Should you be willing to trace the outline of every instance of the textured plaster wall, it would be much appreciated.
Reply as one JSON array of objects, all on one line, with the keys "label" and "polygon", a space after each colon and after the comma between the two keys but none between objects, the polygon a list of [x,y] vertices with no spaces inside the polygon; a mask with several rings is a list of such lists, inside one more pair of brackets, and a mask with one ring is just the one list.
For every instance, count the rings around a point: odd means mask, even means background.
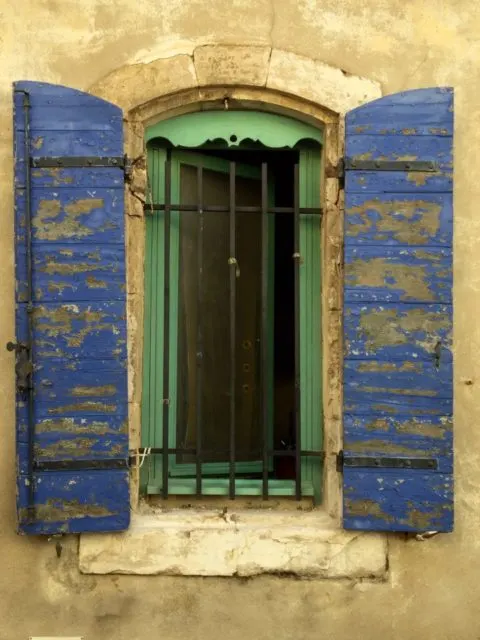
[{"label": "textured plaster wall", "polygon": [[[480,444],[478,403],[480,328],[475,321],[480,287],[480,257],[476,245],[480,229],[477,212],[480,190],[475,163],[480,142],[480,113],[477,96],[480,89],[480,5],[466,0],[323,0],[138,0],[134,3],[121,0],[0,0],[0,203],[0,295],[3,305],[0,321],[0,346],[13,337],[13,241],[10,83],[16,79],[32,79],[65,84],[82,89],[101,86],[102,79],[120,67],[147,63],[181,53],[178,60],[202,53],[197,47],[212,43],[271,46],[323,62],[380,83],[384,93],[438,84],[454,85],[456,91],[455,282],[456,324],[455,339],[456,533],[421,542],[394,535],[389,538],[389,573],[387,581],[305,580],[269,576],[245,579],[108,576],[86,576],[78,572],[78,540],[69,538],[58,560],[52,542],[15,537],[14,530],[14,385],[12,356],[0,348],[0,396],[2,400],[0,464],[2,487],[0,502],[0,547],[3,561],[0,576],[0,639],[19,640],[34,635],[84,635],[86,639],[208,638],[220,636],[234,640],[242,638],[369,638],[475,639],[480,637],[480,535]],[[305,90],[316,81],[314,73],[297,79]],[[120,77],[117,96],[128,100]],[[135,78],[135,66],[125,76]],[[138,92],[145,91],[145,83],[139,83]]]}]

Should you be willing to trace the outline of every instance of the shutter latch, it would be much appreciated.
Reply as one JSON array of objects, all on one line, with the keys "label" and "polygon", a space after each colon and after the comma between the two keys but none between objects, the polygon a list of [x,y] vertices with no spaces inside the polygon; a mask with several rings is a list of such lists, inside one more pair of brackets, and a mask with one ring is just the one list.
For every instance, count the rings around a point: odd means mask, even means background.
[{"label": "shutter latch", "polygon": [[30,379],[33,369],[32,363],[29,357],[29,346],[25,343],[18,343],[8,342],[6,346],[8,351],[15,351],[16,355],[16,383],[17,391],[22,394],[27,392],[30,387]]}]

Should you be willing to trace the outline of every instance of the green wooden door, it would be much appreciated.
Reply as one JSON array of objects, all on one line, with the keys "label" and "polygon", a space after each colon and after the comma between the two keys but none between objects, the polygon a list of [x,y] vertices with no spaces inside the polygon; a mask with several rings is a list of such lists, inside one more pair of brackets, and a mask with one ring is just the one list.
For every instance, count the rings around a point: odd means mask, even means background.
[{"label": "green wooden door", "polygon": [[[197,423],[195,395],[197,369],[196,348],[198,316],[203,319],[204,355],[202,363],[202,449],[216,449],[202,458],[203,494],[228,494],[228,480],[220,477],[228,474],[228,408],[229,358],[228,261],[228,216],[223,213],[203,214],[204,293],[200,308],[196,287],[198,240],[198,218],[196,212],[171,212],[169,412],[169,448],[195,448]],[[260,336],[261,239],[260,216],[237,213],[237,296],[236,319],[237,438],[236,495],[261,495],[261,480],[254,477],[261,471],[260,456],[250,453],[262,448],[262,416],[260,400]],[[322,444],[321,356],[321,255],[320,218],[314,215],[302,215],[300,226],[301,265],[300,276],[301,449],[320,450]],[[158,211],[146,218],[145,317],[145,350],[142,413],[142,445],[161,448],[162,444],[163,380],[163,215]],[[228,205],[228,161],[207,153],[173,150],[172,155],[172,203],[193,204],[197,201],[196,168],[202,165],[204,180],[204,204]],[[320,151],[318,147],[300,149],[300,207],[318,207],[320,199]],[[169,463],[169,493],[186,494],[195,493],[195,465],[193,456],[170,455]],[[273,363],[274,219],[272,215],[269,230],[269,339],[268,402],[270,406],[268,432],[273,439]],[[259,205],[261,189],[259,165],[237,164],[237,205]],[[153,202],[162,203],[164,198],[163,166],[166,158],[165,147],[149,147],[148,166]],[[322,469],[318,459],[304,458],[302,462],[302,493],[320,499]],[[161,456],[152,456],[142,470],[142,483],[147,493],[160,493],[162,484]],[[269,480],[269,495],[294,495],[294,481]],[[200,113],[182,118],[194,118],[197,126]],[[232,127],[232,113],[228,113],[228,126]],[[270,183],[270,198],[273,205],[273,187]],[[270,138],[275,127],[269,127]],[[167,120],[160,125],[166,130]],[[263,121],[269,114],[260,114]]]}]

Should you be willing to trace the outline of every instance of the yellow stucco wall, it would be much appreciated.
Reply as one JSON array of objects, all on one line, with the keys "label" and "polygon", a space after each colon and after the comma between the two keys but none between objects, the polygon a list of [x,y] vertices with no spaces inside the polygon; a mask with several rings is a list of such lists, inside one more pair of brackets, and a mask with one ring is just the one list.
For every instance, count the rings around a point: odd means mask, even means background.
[{"label": "yellow stucco wall", "polygon": [[[3,565],[0,574],[0,639],[19,640],[34,635],[84,635],[87,640],[167,638],[277,638],[398,638],[475,639],[480,637],[480,428],[480,408],[475,391],[479,375],[480,331],[475,320],[480,279],[480,254],[476,246],[480,182],[474,172],[480,140],[478,96],[480,89],[480,4],[465,0],[169,0],[136,0],[0,0],[0,257],[0,351],[1,445],[0,547]],[[76,538],[69,538],[59,561],[52,543],[15,536],[14,441],[14,374],[12,357],[1,346],[14,337],[11,82],[17,79],[41,80],[87,89],[122,65],[147,62],[181,53],[191,55],[198,45],[217,43],[272,46],[322,61],[356,75],[380,82],[384,93],[434,85],[453,85],[456,91],[455,196],[455,349],[456,533],[421,542],[394,535],[389,538],[389,577],[386,582],[335,580],[300,581],[277,577],[260,577],[253,580],[79,575]]]}]

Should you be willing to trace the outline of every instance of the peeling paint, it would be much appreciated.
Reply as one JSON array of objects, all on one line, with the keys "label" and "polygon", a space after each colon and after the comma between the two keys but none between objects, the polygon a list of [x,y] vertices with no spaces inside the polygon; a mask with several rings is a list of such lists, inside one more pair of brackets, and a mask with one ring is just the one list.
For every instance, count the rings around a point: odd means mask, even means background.
[{"label": "peeling paint", "polygon": [[96,209],[101,209],[104,205],[104,200],[99,198],[93,198],[91,199],[80,199],[64,206],[63,209],[60,200],[56,199],[48,200],[41,200],[36,213],[33,218],[33,225],[38,239],[56,241],[64,238],[81,237],[87,237],[94,234],[94,229],[90,228],[80,218]]},{"label": "peeling paint", "polygon": [[52,293],[56,293],[63,294],[66,288],[67,289],[74,290],[74,285],[70,283],[66,282],[50,282],[48,286],[48,291]]},{"label": "peeling paint", "polygon": [[[44,307],[39,307],[34,310],[34,318],[37,330],[49,337],[63,336],[66,340],[69,347],[77,347],[81,345],[86,336],[94,332],[105,330],[111,330],[113,326],[109,323],[102,323],[101,320],[105,318],[105,314],[99,311],[93,311],[89,309],[82,311],[67,308],[67,304],[55,309],[51,309]],[[83,323],[87,326],[74,333],[73,330],[73,322],[79,323]],[[40,319],[46,321],[40,323]]]},{"label": "peeling paint", "polygon": [[[41,460],[58,460],[64,458],[68,459],[89,458],[95,457],[93,449],[98,443],[98,438],[76,438],[72,439],[60,439],[53,443],[47,446],[35,445],[35,451],[36,457]],[[125,445],[123,444],[112,445],[106,450],[102,450],[99,455],[103,458],[115,458],[121,455]]]},{"label": "peeling paint", "polygon": [[412,342],[412,334],[422,334],[426,337],[420,341],[416,341],[418,345],[430,350],[435,346],[439,339],[439,333],[443,330],[449,331],[451,327],[451,319],[447,316],[425,309],[414,308],[414,309],[403,310],[401,315],[394,309],[376,309],[372,311],[362,311],[359,319],[361,332],[365,339],[366,350],[375,351],[388,345],[397,345],[408,344]]},{"label": "peeling paint", "polygon": [[34,149],[39,150],[43,145],[44,141],[44,137],[40,136],[37,136],[31,140],[31,145]]},{"label": "peeling paint", "polygon": [[51,275],[72,275],[76,273],[83,273],[91,271],[95,269],[96,271],[101,270],[106,270],[108,267],[101,265],[93,265],[88,263],[74,262],[59,263],[52,259],[46,261],[46,264],[42,267],[42,271]]},{"label": "peeling paint", "polygon": [[359,386],[358,390],[365,393],[379,393],[384,394],[403,395],[407,396],[434,397],[438,396],[438,392],[436,391],[425,389],[412,389],[411,387],[403,389],[399,388],[385,387]]},{"label": "peeling paint", "polygon": [[105,385],[101,386],[77,386],[73,388],[71,394],[78,397],[89,396],[110,396],[115,395],[117,391],[115,385]]},{"label": "peeling paint", "polygon": [[428,301],[436,299],[431,288],[432,282],[427,276],[426,268],[417,265],[397,264],[392,263],[388,258],[374,258],[366,260],[359,259],[345,264],[345,273],[347,280],[347,286],[383,287],[389,289],[398,289],[403,290],[402,299],[424,300]]},{"label": "peeling paint", "polygon": [[97,279],[96,278],[92,276],[88,276],[86,279],[87,286],[92,289],[106,289],[107,285],[106,281]]},{"label": "peeling paint", "polygon": [[385,372],[393,372],[397,371],[402,372],[417,372],[419,373],[423,371],[423,363],[419,362],[410,362],[396,363],[388,362],[372,361],[370,362],[363,362],[359,364],[358,371],[363,372],[376,372],[380,373]]},{"label": "peeling paint", "polygon": [[[357,453],[389,455],[395,455],[411,457],[425,457],[425,449],[421,446],[409,446],[403,445],[393,442],[388,442],[383,439],[373,439],[369,440],[355,441],[348,443],[348,450]],[[441,449],[432,447],[429,451],[429,456],[436,455],[441,452]]]},{"label": "peeling paint", "polygon": [[403,422],[396,427],[398,432],[410,435],[415,435],[429,437],[435,439],[444,439],[447,432],[452,431],[452,421],[450,420],[442,424],[427,424],[423,422],[412,420],[413,421]]},{"label": "peeling paint", "polygon": [[39,420],[36,425],[36,433],[40,434],[53,432],[79,434],[84,433],[102,435],[122,433],[127,433],[128,423],[125,419],[118,429],[113,428],[109,422],[104,422],[97,420],[91,420],[87,421],[83,424],[74,418],[63,417],[58,419],[47,419]]},{"label": "peeling paint", "polygon": [[[375,198],[364,202],[361,206],[354,206],[346,209],[346,216],[361,216],[361,223],[348,222],[347,232],[349,236],[357,236],[361,234],[369,233],[374,228],[376,232],[375,240],[386,240],[390,234],[394,235],[399,243],[414,245],[418,244],[422,245],[427,243],[431,237],[436,235],[440,227],[440,216],[442,207],[438,203],[425,200],[404,200],[386,201]],[[368,212],[376,214],[374,218]]]},{"label": "peeling paint", "polygon": [[393,522],[393,518],[384,512],[378,503],[372,500],[367,499],[361,500],[353,500],[346,498],[345,501],[345,508],[352,517],[361,517],[372,516],[389,522]]},{"label": "peeling paint", "polygon": [[389,423],[386,418],[378,418],[368,423],[367,422],[366,429],[369,431],[388,431],[389,429]]},{"label": "peeling paint", "polygon": [[59,168],[43,168],[32,171],[32,177],[37,178],[43,178],[46,176],[50,177],[52,180],[51,182],[52,186],[58,186],[65,185],[73,183],[73,176],[63,175],[63,169]]},{"label": "peeling paint", "polygon": [[117,411],[117,405],[111,405],[100,402],[86,401],[86,402],[64,405],[48,408],[48,414],[53,415],[58,415],[73,411],[77,412],[88,411],[95,411],[93,412],[112,414]]},{"label": "peeling paint", "polygon": [[[113,512],[100,505],[94,504],[83,504],[76,500],[69,501],[52,498],[45,503],[35,505],[35,518],[41,521],[49,522],[66,521],[77,518],[92,517],[104,517],[113,515]],[[22,520],[27,520],[27,510],[21,509],[19,515]]]}]

